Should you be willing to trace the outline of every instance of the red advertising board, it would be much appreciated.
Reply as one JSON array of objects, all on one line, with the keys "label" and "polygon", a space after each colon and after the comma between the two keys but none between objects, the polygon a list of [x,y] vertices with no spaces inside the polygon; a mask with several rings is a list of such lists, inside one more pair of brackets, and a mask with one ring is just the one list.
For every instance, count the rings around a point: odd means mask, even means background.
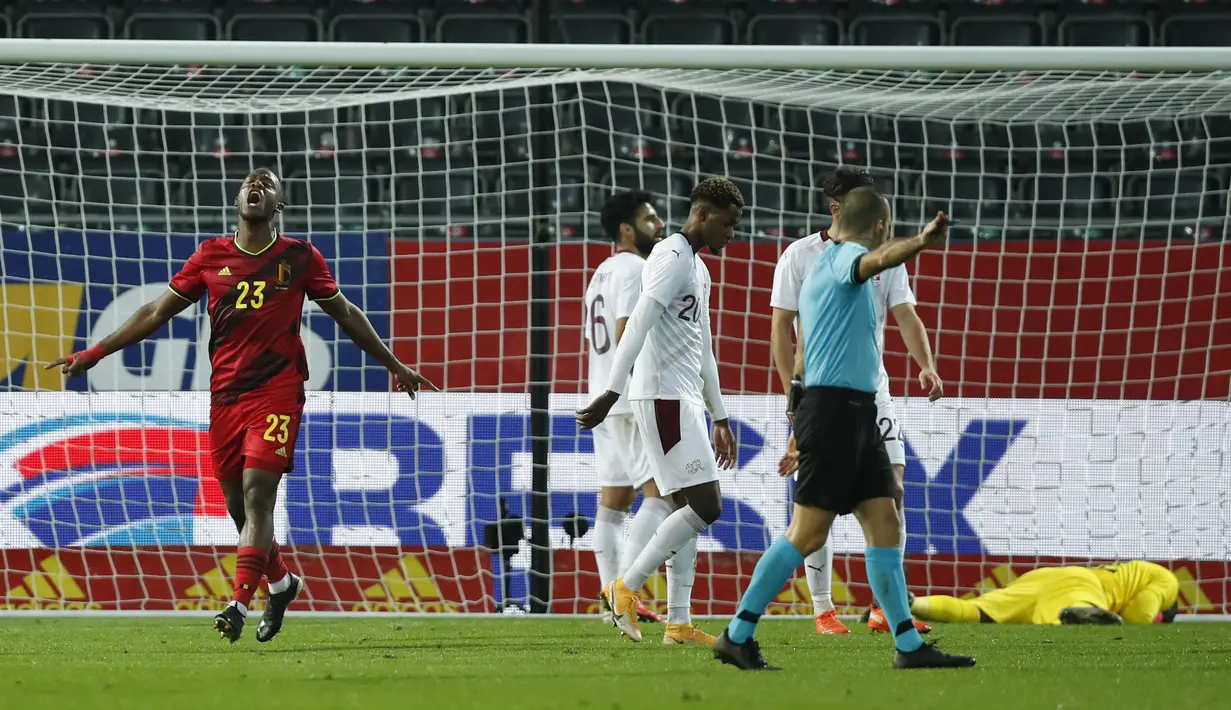
[{"label": "red advertising board", "polygon": [[[1231,288],[1220,284],[1221,272],[1231,265],[1231,244],[1175,245],[1154,242],[1065,240],[1044,242],[956,243],[919,257],[910,267],[922,317],[932,333],[940,371],[955,396],[1186,400],[1226,398],[1231,390]],[[529,247],[523,244],[396,241],[393,247],[393,328],[395,351],[444,387],[457,391],[524,391],[528,380]],[[774,265],[783,246],[761,241],[731,244],[721,258],[706,256],[715,282],[712,298],[716,348],[725,390],[752,394],[778,391],[769,356],[770,292]],[[605,244],[562,244],[551,248],[551,311],[554,391],[575,393],[585,383],[581,301],[588,277],[612,250]],[[900,338],[892,332],[886,338],[886,360],[895,392],[906,392],[906,377],[914,371]]]},{"label": "red advertising board", "polygon": [[[224,607],[232,592],[236,556],[213,548],[0,549],[0,610],[98,609],[103,610],[216,610]],[[439,612],[490,612],[496,610],[490,555],[479,549],[330,548],[288,549],[288,563],[309,580],[307,593],[291,608],[306,611]],[[965,595],[1002,586],[1036,566],[1062,564],[1053,558],[1033,561],[935,556],[907,561],[907,581],[916,592]],[[698,614],[732,615],[756,565],[757,553],[700,553],[693,591],[693,609]],[[552,610],[557,613],[597,613],[598,578],[592,552],[557,549],[553,559]],[[1168,562],[1180,581],[1180,605],[1186,612],[1231,613],[1231,597],[1228,593],[1231,562]],[[860,556],[835,556],[834,602],[852,612],[869,604],[872,598]],[[773,614],[809,614],[811,606],[802,575],[786,585],[768,611]],[[648,604],[665,609],[665,579],[657,573],[646,586],[644,597]]]},{"label": "red advertising board", "polygon": [[[114,548],[0,549],[0,609],[208,610],[223,609],[232,594],[236,555],[213,548]],[[396,548],[284,548],[288,565],[308,580],[308,589],[291,609],[326,611],[480,612],[494,610],[492,578],[488,553],[475,549],[400,550]]]},{"label": "red advertising board", "polygon": [[[964,558],[936,556],[906,560],[906,574],[909,587],[918,594],[943,594],[970,597],[980,592],[998,588],[1036,567],[1082,564],[1076,561],[1047,558],[1032,560],[997,558]],[[699,553],[693,592],[693,612],[700,614],[730,615],[735,613],[740,596],[748,584],[759,553]],[[1172,569],[1180,583],[1180,608],[1185,613],[1231,613],[1231,596],[1228,592],[1230,562],[1179,562],[1161,563]],[[597,613],[598,578],[592,552],[557,550],[554,557],[553,592],[553,611],[560,613]],[[835,555],[833,597],[835,603],[843,613],[856,613],[867,607],[873,599],[861,555]],[[768,614],[812,614],[809,590],[801,571],[785,586],[768,608]],[[666,583],[661,571],[653,576],[643,590],[643,601],[661,613],[666,613]]]}]

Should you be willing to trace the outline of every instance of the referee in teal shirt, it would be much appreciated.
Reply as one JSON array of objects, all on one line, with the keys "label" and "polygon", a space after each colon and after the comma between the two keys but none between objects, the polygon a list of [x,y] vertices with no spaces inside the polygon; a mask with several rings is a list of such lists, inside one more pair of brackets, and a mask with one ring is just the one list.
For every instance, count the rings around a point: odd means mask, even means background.
[{"label": "referee in teal shirt", "polygon": [[876,379],[880,364],[872,279],[876,274],[905,262],[946,236],[947,218],[940,212],[918,237],[886,242],[890,229],[890,204],[872,187],[862,187],[848,193],[843,204],[841,230],[835,245],[823,250],[803,284],[799,307],[803,345],[803,377],[806,388],[794,412],[799,471],[793,515],[789,528],[760,559],[734,618],[714,646],[716,658],[747,670],[771,670],[753,636],[762,612],[807,555],[823,545],[833,521],[839,515],[854,513],[862,527],[867,544],[865,561],[870,585],[894,632],[895,668],[973,667],[975,659],[948,654],[924,642],[911,620],[898,537],[901,533],[893,497],[894,484],[891,466],[876,421]]}]

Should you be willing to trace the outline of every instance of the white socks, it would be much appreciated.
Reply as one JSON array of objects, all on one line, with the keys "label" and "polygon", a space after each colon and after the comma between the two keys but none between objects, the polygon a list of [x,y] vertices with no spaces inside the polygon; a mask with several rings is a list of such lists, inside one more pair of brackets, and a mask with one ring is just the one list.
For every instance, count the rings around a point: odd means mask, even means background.
[{"label": "white socks", "polygon": [[[618,570],[612,578],[619,577],[621,573],[628,569],[653,537],[663,522],[672,512],[672,506],[666,501],[660,498],[651,498],[647,497],[643,501],[631,524],[618,567]],[[640,587],[632,589],[639,592]]]},{"label": "white socks", "polygon": [[292,579],[289,571],[282,579],[268,582],[268,590],[271,595],[283,592],[290,588]]},{"label": "white socks", "polygon": [[828,541],[823,547],[806,556],[804,560],[806,579],[810,592],[814,609],[814,615],[819,615],[834,609],[834,605],[832,601],[832,577],[833,555]]},{"label": "white socks", "polygon": [[667,601],[667,624],[691,624],[691,597],[695,574],[697,551],[697,538],[694,537],[679,548],[675,556],[666,561]]},{"label": "white socks", "polygon": [[624,581],[627,587],[634,591],[640,590],[652,574],[668,559],[684,548],[687,543],[692,542],[709,526],[690,506],[686,506],[668,515],[647,545],[623,574]]},{"label": "white socks", "polygon": [[619,575],[621,549],[624,537],[623,525],[627,514],[623,511],[608,508],[600,505],[597,510],[594,533],[593,547],[600,578],[600,588],[604,587]]}]

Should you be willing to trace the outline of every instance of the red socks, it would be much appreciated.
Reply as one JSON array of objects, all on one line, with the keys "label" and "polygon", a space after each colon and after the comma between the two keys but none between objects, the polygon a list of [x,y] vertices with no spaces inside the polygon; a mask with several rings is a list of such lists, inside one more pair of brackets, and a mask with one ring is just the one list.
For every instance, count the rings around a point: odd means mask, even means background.
[{"label": "red socks", "polygon": [[268,582],[272,583],[280,581],[288,574],[288,570],[280,554],[279,544],[273,542],[268,553],[268,560],[264,572],[264,576]]},{"label": "red socks", "polygon": [[264,574],[271,555],[257,547],[239,547],[238,551],[235,578],[235,590],[231,601],[242,605],[245,611],[250,605],[253,597]]}]

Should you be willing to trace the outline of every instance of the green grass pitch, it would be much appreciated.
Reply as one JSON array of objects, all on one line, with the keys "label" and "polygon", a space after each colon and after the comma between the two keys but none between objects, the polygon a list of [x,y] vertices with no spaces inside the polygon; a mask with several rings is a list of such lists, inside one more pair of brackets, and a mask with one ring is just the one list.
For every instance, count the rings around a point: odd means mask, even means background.
[{"label": "green grass pitch", "polygon": [[[0,618],[0,708],[149,708],[191,710],[198,708],[453,709],[515,710],[673,708],[771,710],[820,707],[976,710],[1113,708],[1131,710],[1226,707],[1231,693],[1231,624],[1198,623],[1140,627],[1045,627],[938,626],[933,635],[947,649],[977,655],[980,664],[973,670],[893,671],[889,639],[860,629],[850,637],[821,637],[811,633],[810,619],[765,621],[759,633],[767,659],[786,668],[782,673],[744,673],[714,661],[708,648],[661,645],[661,625],[644,625],[648,643],[631,644],[594,619],[371,617],[316,618],[291,614],[281,636],[264,646],[255,641],[255,616],[238,643],[230,646],[209,629],[209,617]],[[723,628],[720,620],[701,622],[714,633]]]}]

